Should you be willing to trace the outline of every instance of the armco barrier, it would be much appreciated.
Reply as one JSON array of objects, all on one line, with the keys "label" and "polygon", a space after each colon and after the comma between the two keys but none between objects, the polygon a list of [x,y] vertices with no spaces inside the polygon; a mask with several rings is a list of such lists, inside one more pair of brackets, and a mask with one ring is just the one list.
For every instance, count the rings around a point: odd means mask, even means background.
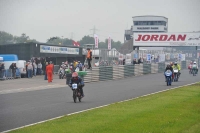
[{"label": "armco barrier", "polygon": [[181,69],[186,69],[186,61],[181,61]]},{"label": "armco barrier", "polygon": [[160,73],[164,72],[165,68],[166,68],[165,63],[158,63],[158,73]]},{"label": "armco barrier", "polygon": [[151,72],[151,64],[143,64],[143,74],[150,74]]},{"label": "armco barrier", "polygon": [[119,65],[117,66],[113,66],[113,79],[117,79],[124,78],[124,66],[123,65]]},{"label": "armco barrier", "polygon": [[134,75],[136,76],[144,74],[143,73],[143,64],[135,64],[134,69]]},{"label": "armco barrier", "polygon": [[152,65],[151,63],[151,73],[158,73],[158,64],[153,63]]},{"label": "armco barrier", "polygon": [[113,67],[111,66],[101,66],[103,67],[99,67],[99,80],[101,81],[108,80],[112,80],[113,78]]},{"label": "armco barrier", "polygon": [[124,77],[127,77],[134,76],[135,66],[133,65],[125,65],[124,68]]}]

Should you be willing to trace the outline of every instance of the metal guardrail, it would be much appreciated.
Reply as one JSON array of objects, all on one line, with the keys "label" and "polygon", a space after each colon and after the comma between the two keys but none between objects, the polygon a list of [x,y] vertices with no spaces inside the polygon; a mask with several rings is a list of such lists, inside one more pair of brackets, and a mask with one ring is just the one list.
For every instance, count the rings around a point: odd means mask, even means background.
[{"label": "metal guardrail", "polygon": [[0,80],[11,80],[15,78],[20,78],[21,78],[21,74],[19,69],[16,69],[15,76],[14,78],[14,76],[12,70],[13,69],[4,69],[0,71]]}]

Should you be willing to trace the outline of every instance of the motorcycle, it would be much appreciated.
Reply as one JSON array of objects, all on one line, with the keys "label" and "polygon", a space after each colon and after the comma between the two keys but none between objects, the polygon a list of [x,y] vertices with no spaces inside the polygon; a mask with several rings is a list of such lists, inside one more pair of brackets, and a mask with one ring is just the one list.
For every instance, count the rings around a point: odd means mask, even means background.
[{"label": "motorcycle", "polygon": [[172,80],[171,76],[172,78],[172,72],[169,70],[168,69],[165,73],[166,80],[167,86],[171,86]]},{"label": "motorcycle", "polygon": [[75,104],[77,101],[77,97],[79,101],[80,103],[81,101],[81,97],[82,99],[81,94],[81,93],[79,85],[78,85],[75,83],[73,83],[72,85],[73,95],[73,99]]},{"label": "motorcycle", "polygon": [[174,82],[177,82],[179,78],[179,74],[178,69],[174,69],[173,72],[174,70]]},{"label": "motorcycle", "polygon": [[193,76],[196,76],[197,72],[197,69],[195,68],[193,68],[192,71]]},{"label": "motorcycle", "polygon": [[63,79],[65,75],[65,72],[63,68],[60,68],[59,73],[59,79]]}]

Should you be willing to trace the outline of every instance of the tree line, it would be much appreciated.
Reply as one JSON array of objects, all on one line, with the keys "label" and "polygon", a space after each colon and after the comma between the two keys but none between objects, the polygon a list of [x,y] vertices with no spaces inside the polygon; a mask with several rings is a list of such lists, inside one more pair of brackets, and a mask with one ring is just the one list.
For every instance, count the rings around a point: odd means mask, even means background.
[{"label": "tree line", "polygon": [[[21,34],[21,36],[13,36],[13,35],[3,31],[0,31],[0,45],[7,44],[24,43],[35,42],[33,43],[38,43],[40,42],[35,39],[32,39],[24,33]],[[47,39],[46,43],[50,44],[61,45],[69,46],[73,46],[72,39],[66,38],[57,37],[55,36],[56,37],[51,37],[48,39]],[[94,44],[94,38],[90,36],[83,36],[82,39],[78,41],[80,45],[80,46],[84,46],[84,44]],[[111,41],[112,47],[113,48],[119,49],[123,44],[119,41],[116,41],[113,40]],[[99,44],[99,48],[103,49],[107,49],[108,47],[108,39],[104,40],[106,41],[100,41]],[[74,41],[76,41],[75,39]]]}]

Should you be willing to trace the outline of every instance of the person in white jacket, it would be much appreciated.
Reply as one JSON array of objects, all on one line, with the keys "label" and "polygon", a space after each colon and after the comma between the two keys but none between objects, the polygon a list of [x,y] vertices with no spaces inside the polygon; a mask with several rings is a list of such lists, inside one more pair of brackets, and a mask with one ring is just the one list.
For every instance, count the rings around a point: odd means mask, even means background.
[{"label": "person in white jacket", "polygon": [[37,70],[37,65],[35,60],[33,63],[34,72],[34,76],[36,76]]}]

